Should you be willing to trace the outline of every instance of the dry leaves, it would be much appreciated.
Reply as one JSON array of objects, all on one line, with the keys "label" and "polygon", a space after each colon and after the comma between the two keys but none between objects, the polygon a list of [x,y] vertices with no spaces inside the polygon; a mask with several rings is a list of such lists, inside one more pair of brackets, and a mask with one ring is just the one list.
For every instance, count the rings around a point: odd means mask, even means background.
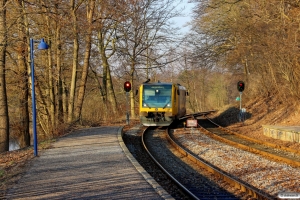
[{"label": "dry leaves", "polygon": [[32,148],[25,148],[25,149],[14,151],[2,153],[0,155],[0,199],[4,198],[4,195],[7,189],[13,186],[15,183],[20,177],[20,176],[24,171],[24,167],[28,160],[32,159],[34,157]]}]

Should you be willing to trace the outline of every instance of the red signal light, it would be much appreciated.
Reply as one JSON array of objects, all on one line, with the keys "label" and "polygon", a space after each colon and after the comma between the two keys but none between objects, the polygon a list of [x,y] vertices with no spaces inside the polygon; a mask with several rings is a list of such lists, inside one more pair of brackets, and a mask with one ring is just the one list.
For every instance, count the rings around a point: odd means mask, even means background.
[{"label": "red signal light", "polygon": [[245,87],[245,83],[243,81],[239,81],[237,85],[237,88],[239,92],[243,92]]},{"label": "red signal light", "polygon": [[127,80],[124,84],[124,89],[127,93],[128,92],[131,90],[131,83],[128,81]]}]

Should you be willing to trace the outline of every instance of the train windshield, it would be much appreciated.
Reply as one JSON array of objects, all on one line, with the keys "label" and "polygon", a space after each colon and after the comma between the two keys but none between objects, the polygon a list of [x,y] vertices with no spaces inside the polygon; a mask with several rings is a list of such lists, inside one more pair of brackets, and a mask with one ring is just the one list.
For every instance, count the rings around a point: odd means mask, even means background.
[{"label": "train windshield", "polygon": [[143,88],[143,94],[142,92],[143,98],[142,107],[155,108],[169,108],[173,105],[171,105],[172,85],[144,85]]}]

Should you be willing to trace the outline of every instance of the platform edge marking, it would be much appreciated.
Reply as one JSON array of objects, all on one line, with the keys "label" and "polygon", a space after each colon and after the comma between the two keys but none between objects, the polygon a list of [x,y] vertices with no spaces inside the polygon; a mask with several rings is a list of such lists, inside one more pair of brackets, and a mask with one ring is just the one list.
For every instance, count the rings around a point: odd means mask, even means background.
[{"label": "platform edge marking", "polygon": [[118,133],[118,140],[120,145],[123,150],[123,151],[127,157],[131,162],[137,170],[144,178],[154,189],[163,199],[168,200],[174,200],[174,198],[159,185],[149,174],[138,162],[131,154],[124,143],[122,138],[123,134],[123,130],[124,126],[123,126],[119,128]]}]

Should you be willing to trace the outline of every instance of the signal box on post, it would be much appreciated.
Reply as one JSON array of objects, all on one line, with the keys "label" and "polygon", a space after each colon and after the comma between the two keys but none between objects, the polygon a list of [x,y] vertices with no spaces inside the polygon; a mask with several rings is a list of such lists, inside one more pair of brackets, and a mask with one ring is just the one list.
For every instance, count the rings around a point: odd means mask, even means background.
[{"label": "signal box on post", "polygon": [[128,81],[127,80],[124,84],[124,89],[127,93],[128,92],[131,90],[131,83]]},{"label": "signal box on post", "polygon": [[237,84],[237,88],[239,92],[243,92],[245,87],[245,83],[243,81],[239,81]]}]

